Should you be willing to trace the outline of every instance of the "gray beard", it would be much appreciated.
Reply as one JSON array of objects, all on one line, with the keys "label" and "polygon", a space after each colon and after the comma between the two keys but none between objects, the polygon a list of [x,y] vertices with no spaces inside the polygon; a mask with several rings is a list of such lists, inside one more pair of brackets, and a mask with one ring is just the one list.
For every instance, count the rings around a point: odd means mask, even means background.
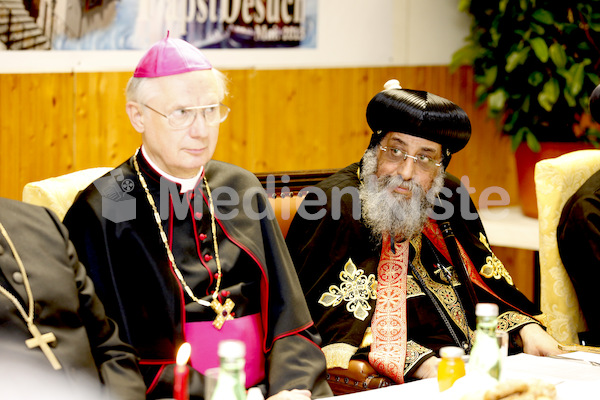
[{"label": "gray beard", "polygon": [[[363,158],[361,176],[363,183],[359,190],[362,207],[362,215],[365,225],[369,228],[374,239],[379,243],[385,234],[389,234],[397,240],[411,239],[419,235],[428,219],[429,213],[433,207],[434,201],[444,184],[444,169],[440,168],[429,191],[425,192],[421,186],[413,181],[404,181],[400,175],[376,177],[377,165],[377,157],[375,148],[366,152]],[[393,189],[399,186],[410,190],[412,194],[410,198],[394,192]]]}]

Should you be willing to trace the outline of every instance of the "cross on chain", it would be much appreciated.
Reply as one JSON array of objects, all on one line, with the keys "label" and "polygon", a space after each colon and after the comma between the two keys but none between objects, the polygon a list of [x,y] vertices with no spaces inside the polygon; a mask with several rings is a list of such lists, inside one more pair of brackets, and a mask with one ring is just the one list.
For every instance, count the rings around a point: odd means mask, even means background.
[{"label": "cross on chain", "polygon": [[30,332],[33,337],[25,341],[28,348],[31,349],[35,347],[39,347],[47,358],[55,370],[59,370],[62,368],[60,363],[52,351],[48,344],[56,341],[55,335],[51,332],[42,335],[36,325],[32,323],[28,323],[28,328]]},{"label": "cross on chain", "polygon": [[229,320],[233,320],[233,315],[232,317],[231,312],[235,305],[233,301],[229,298],[225,301],[224,305],[220,303],[217,299],[213,299],[211,303],[211,307],[215,312],[217,314],[213,322],[213,324],[217,329],[221,329],[225,321]]}]

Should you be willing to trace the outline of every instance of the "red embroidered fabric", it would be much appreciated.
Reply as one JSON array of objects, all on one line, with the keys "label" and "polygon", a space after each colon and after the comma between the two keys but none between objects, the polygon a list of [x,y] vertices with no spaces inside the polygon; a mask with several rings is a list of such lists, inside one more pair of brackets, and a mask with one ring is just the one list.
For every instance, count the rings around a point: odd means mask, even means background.
[{"label": "red embroidered fabric", "polygon": [[409,241],[394,244],[395,252],[391,251],[391,238],[387,236],[383,239],[381,256],[378,268],[377,301],[371,325],[373,341],[369,355],[369,362],[378,372],[391,378],[398,383],[404,383],[404,368],[406,356],[407,336],[406,296],[407,286],[407,278],[409,251]]}]

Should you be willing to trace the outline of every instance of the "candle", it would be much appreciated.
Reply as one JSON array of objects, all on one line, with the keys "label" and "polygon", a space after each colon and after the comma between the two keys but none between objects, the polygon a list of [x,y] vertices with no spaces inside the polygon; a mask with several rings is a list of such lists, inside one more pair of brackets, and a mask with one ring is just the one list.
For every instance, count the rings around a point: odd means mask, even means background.
[{"label": "candle", "polygon": [[186,342],[181,345],[177,353],[175,370],[174,373],[174,400],[189,400],[188,383],[189,371],[187,365],[187,363],[191,354],[191,345]]}]

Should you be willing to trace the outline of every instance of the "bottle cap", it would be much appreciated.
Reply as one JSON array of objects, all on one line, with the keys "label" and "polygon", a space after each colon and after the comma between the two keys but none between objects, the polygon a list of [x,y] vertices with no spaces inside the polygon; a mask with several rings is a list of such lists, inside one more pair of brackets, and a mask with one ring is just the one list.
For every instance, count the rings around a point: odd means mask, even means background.
[{"label": "bottle cap", "polygon": [[444,358],[459,358],[461,357],[465,354],[463,349],[459,347],[453,346],[445,346],[447,347],[442,347],[439,352],[441,357]]},{"label": "bottle cap", "polygon": [[479,303],[476,305],[475,312],[476,316],[490,316],[497,317],[499,312],[499,309],[497,304],[491,303]]},{"label": "bottle cap", "polygon": [[252,387],[247,390],[247,395],[246,400],[264,400],[264,397],[260,388],[256,387]]},{"label": "bottle cap", "polygon": [[219,343],[218,350],[218,356],[222,358],[241,358],[245,357],[246,350],[245,347],[245,343],[239,340],[224,340]]}]

